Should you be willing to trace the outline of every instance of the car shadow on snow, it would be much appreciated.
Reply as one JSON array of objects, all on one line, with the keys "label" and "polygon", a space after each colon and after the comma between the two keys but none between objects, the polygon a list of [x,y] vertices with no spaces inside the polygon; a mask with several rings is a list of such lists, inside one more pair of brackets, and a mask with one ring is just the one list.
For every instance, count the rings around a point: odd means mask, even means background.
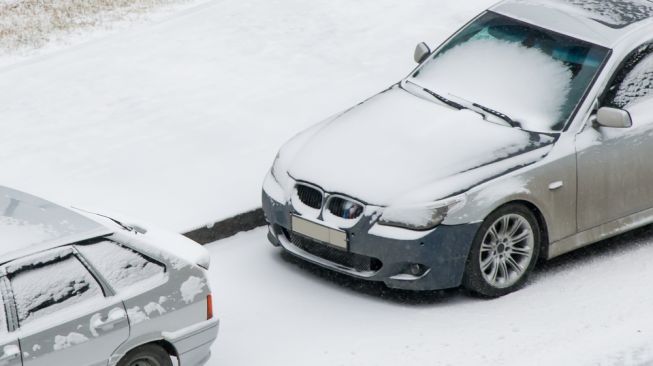
[{"label": "car shadow on snow", "polygon": [[[469,300],[486,301],[488,300],[472,296],[462,289],[453,289],[421,292],[391,289],[379,282],[366,281],[335,272],[305,261],[283,251],[280,255],[283,260],[303,271],[308,272],[323,282],[343,288],[358,294],[381,299],[393,303],[414,306],[444,304],[468,299]],[[559,272],[573,270],[577,266],[591,263],[602,258],[633,250],[646,245],[653,245],[653,224],[600,242],[539,264],[529,282],[545,281],[547,276]]]},{"label": "car shadow on snow", "polygon": [[588,264],[600,259],[637,249],[643,246],[653,245],[653,225],[649,225],[615,237],[601,241],[592,245],[574,251],[540,264],[534,274],[533,280],[537,281],[540,276],[561,271],[570,270],[581,264]]}]

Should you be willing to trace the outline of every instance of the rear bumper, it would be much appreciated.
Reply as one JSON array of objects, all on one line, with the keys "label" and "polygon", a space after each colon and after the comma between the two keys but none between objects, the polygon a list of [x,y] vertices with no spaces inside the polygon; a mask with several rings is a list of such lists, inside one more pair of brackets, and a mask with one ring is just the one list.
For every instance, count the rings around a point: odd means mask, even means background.
[{"label": "rear bumper", "polygon": [[201,323],[193,325],[175,332],[164,333],[164,338],[174,346],[178,354],[180,366],[201,366],[206,364],[210,357],[211,353],[211,347],[217,337],[219,326],[219,320],[215,319],[211,319]]},{"label": "rear bumper", "polygon": [[[371,234],[370,230],[375,223],[371,220],[363,219],[353,227],[345,229],[349,244],[349,251],[339,253],[344,256],[350,255],[360,258],[371,258],[381,264],[363,270],[334,261],[317,251],[307,250],[305,246],[298,245],[292,233],[290,221],[292,209],[290,205],[278,203],[263,191],[263,209],[269,225],[268,238],[273,245],[282,247],[291,254],[320,266],[354,277],[366,280],[383,282],[390,288],[421,291],[446,289],[460,286],[469,252],[480,223],[451,226],[443,225],[419,238],[402,240]],[[418,275],[413,275],[409,268],[417,263],[427,269]]]}]

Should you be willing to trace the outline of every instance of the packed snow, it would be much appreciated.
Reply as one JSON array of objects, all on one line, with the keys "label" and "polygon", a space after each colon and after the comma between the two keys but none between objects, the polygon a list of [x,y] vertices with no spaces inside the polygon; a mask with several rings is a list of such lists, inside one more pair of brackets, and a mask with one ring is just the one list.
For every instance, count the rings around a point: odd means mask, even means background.
[{"label": "packed snow", "polygon": [[650,259],[653,255],[653,230],[648,228],[557,259],[537,270],[528,286],[520,291],[496,300],[480,300],[455,291],[422,294],[388,290],[382,286],[351,279],[295,260],[289,260],[267,242],[265,229],[261,228],[209,245],[213,260],[210,275],[216,316],[221,319],[220,332],[208,365],[319,365],[374,366],[417,364],[440,365],[645,365],[653,362],[653,349],[650,342],[653,331],[653,293],[648,290],[653,271]]},{"label": "packed snow", "polygon": [[535,48],[528,48],[520,44],[494,39],[474,39],[445,52],[421,70],[419,78],[427,87],[433,85],[450,95],[461,97],[504,113],[515,120],[522,122],[525,128],[538,131],[549,130],[560,121],[562,109],[568,99],[573,74],[568,66]]},{"label": "packed snow", "polygon": [[61,202],[96,211],[122,212],[134,217],[142,217],[181,232],[259,207],[261,183],[280,145],[298,131],[347,108],[384,89],[407,75],[415,66],[411,56],[416,43],[427,40],[433,47],[495,0],[479,0],[459,2],[372,0],[357,1],[329,0],[304,1],[226,0],[210,1],[146,24],[139,23],[88,42],[11,64],[0,58],[0,100],[0,183]]},{"label": "packed snow", "polygon": [[131,325],[135,325],[143,322],[149,319],[148,315],[147,315],[140,307],[137,306],[130,308],[127,310],[129,321]]},{"label": "packed snow", "polygon": [[90,341],[87,337],[82,334],[76,332],[72,332],[65,336],[59,335],[55,336],[55,341],[53,346],[53,350],[57,351],[71,347],[80,344]]},{"label": "packed snow", "polygon": [[0,235],[3,244],[0,250],[0,254],[8,253],[32,245],[96,230],[100,227],[97,223],[90,220],[69,210],[22,192],[18,192],[9,188],[3,187],[0,183]]},{"label": "packed snow", "polygon": [[17,272],[10,276],[18,314],[18,318],[22,325],[67,307],[102,296],[102,292],[96,281],[76,258],[69,256],[59,261],[44,266]]},{"label": "packed snow", "polygon": [[183,301],[188,304],[192,303],[197,295],[203,293],[203,290],[206,285],[205,281],[198,277],[191,276],[181,285],[180,290],[182,297]]},{"label": "packed snow", "polygon": [[649,0],[550,0],[544,2],[540,0],[517,0],[524,3],[534,3],[540,6],[553,6],[564,9],[566,13],[577,14],[614,28],[621,28],[646,19],[653,16],[653,3]]},{"label": "packed snow", "polygon": [[[331,122],[320,126],[320,133],[307,138],[301,135],[282,149],[278,163],[281,170],[298,180],[319,183],[322,188],[330,192],[344,192],[373,205],[388,205],[405,195],[430,183],[504,159],[539,144],[530,139],[532,135],[524,131],[484,121],[479,114],[468,110],[458,110],[434,103],[395,87],[370,99]],[[419,203],[444,197],[426,196]],[[460,186],[449,188],[460,190]]]},{"label": "packed snow", "polygon": [[46,1],[24,0],[0,0],[0,35],[0,57],[7,59],[18,59],[46,53],[111,33],[127,27],[130,23],[152,21],[167,13],[181,10],[190,5],[197,5],[200,1],[186,0],[95,0],[91,1],[69,0]]},{"label": "packed snow", "polygon": [[649,0],[553,0],[562,3],[567,3],[585,11],[587,15],[602,22],[616,26],[625,26],[648,18],[653,16],[653,3]]},{"label": "packed snow", "polygon": [[[143,217],[180,232],[260,206],[260,184],[279,146],[293,134],[386,88],[412,70],[412,45],[425,39],[433,46],[495,0],[479,0],[459,2],[368,0],[349,2],[341,0],[215,0],[149,23],[130,25],[113,34],[23,60],[0,58],[0,128],[0,182],[62,202]],[[558,259],[537,271],[528,288],[500,299],[485,302],[453,291],[425,294],[399,292],[348,278],[283,257],[267,243],[265,229],[258,229],[208,246],[212,255],[211,286],[221,330],[208,365],[312,365],[483,364],[636,365],[652,363],[653,295],[649,290],[653,234],[649,229]],[[64,264],[55,271],[17,271],[13,283],[22,319],[38,311],[39,303],[63,301],[49,309],[67,308],[57,322],[78,313],[87,296],[102,294],[89,274]],[[128,309],[133,324],[161,313],[160,305],[153,303]],[[193,276],[180,289],[185,300],[194,299],[206,283]],[[57,337],[56,343],[62,347],[86,340],[73,333]],[[20,276],[42,276],[41,287],[21,286]],[[540,150],[528,158],[537,161]],[[312,130],[301,136],[309,140]]]},{"label": "packed snow", "polygon": [[0,232],[3,238],[3,243],[6,242],[8,246],[3,246],[3,250],[6,252],[23,248],[24,243],[40,243],[55,239],[58,235],[58,233],[53,227],[42,224],[31,224],[26,221],[17,219],[12,217],[0,216]]},{"label": "packed snow", "polygon": [[134,284],[157,277],[161,280],[164,276],[165,271],[164,267],[149,260],[135,252],[110,241],[103,241],[95,244],[76,246],[82,254],[103,276],[114,290],[122,290]]},{"label": "packed snow", "polygon": [[[104,323],[102,317],[102,313],[97,313],[92,315],[89,321],[89,330],[92,336],[95,337],[101,336],[97,329],[101,329]],[[110,310],[106,321],[112,321],[120,319],[124,319],[127,315],[125,311],[122,307],[117,307]]]},{"label": "packed snow", "polygon": [[619,107],[624,108],[650,98],[653,97],[653,52],[651,49],[652,46],[648,46],[641,50],[644,55],[643,59],[625,76],[623,81],[617,87],[613,103]]}]

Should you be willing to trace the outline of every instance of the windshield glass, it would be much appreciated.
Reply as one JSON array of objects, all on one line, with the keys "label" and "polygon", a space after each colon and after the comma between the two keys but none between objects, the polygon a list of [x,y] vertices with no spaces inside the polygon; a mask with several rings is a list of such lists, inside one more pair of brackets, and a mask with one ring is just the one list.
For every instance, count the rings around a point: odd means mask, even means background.
[{"label": "windshield glass", "polygon": [[548,132],[562,130],[573,113],[609,53],[608,49],[533,26],[489,11],[469,25],[444,45],[411,77],[411,81],[454,101],[470,101],[508,116],[526,130]]}]

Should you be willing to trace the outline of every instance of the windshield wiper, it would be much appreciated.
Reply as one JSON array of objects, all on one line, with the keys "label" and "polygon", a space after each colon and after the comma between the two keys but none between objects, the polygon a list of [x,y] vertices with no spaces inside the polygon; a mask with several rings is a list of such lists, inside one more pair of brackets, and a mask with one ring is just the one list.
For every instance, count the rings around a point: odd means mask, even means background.
[{"label": "windshield wiper", "polygon": [[[464,99],[456,96],[453,97],[460,99],[464,101],[473,107],[482,111],[483,112],[491,114],[503,120],[508,123],[511,127],[516,128],[522,128],[521,123],[514,120],[507,115],[503,113],[485,106]],[[423,91],[437,99],[439,101],[443,103],[459,110],[463,110],[465,109],[472,110],[469,106],[456,102],[441,95],[428,89],[414,83],[407,81],[407,83],[411,84],[423,90]],[[480,114],[486,119],[486,117],[482,112],[473,111]]]},{"label": "windshield wiper", "polygon": [[432,96],[441,102],[459,110],[467,109],[468,108],[464,106],[451,100],[444,97],[426,88],[422,88],[424,92],[425,92]]},{"label": "windshield wiper", "polygon": [[406,83],[414,86],[420,89],[433,97],[439,101],[458,110],[468,109],[470,109],[465,106],[447,98],[422,86],[415,83],[407,80]]},{"label": "windshield wiper", "polygon": [[483,111],[493,115],[507,122],[511,127],[520,128],[521,126],[520,122],[515,121],[507,115],[503,113],[476,103],[472,103],[472,107],[473,106]]}]

